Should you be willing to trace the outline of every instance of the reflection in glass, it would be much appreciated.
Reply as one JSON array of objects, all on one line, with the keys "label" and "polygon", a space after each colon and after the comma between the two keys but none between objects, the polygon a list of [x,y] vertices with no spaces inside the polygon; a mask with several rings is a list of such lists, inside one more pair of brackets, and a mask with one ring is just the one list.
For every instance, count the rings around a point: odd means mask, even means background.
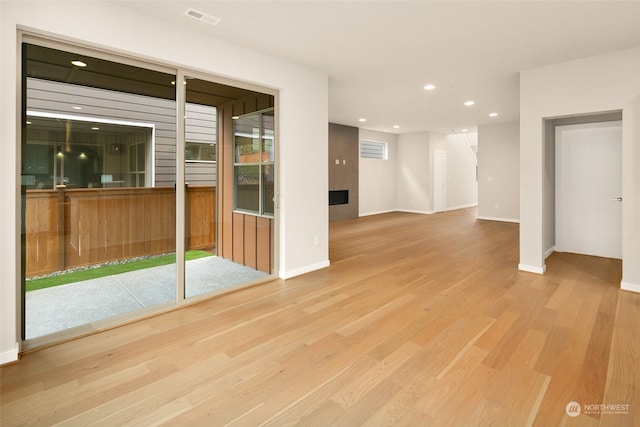
[{"label": "reflection in glass", "polygon": [[24,339],[32,339],[167,302],[176,302],[175,250],[175,158],[176,146],[175,123],[175,88],[169,83],[176,79],[173,75],[85,56],[86,68],[79,69],[70,64],[77,54],[23,43],[23,54],[26,66],[23,70],[25,109],[21,158],[22,163],[24,243]]},{"label": "reflection in glass", "polygon": [[275,154],[274,111],[270,109],[241,116],[234,121],[234,135],[235,209],[243,212],[254,213],[260,215],[272,216],[274,212],[274,166]]},{"label": "reflection in glass", "polygon": [[260,182],[259,165],[253,165],[249,166],[235,166],[236,190],[236,205],[237,209],[249,211],[259,211],[259,198]]},{"label": "reflection in glass", "polygon": [[274,215],[274,166],[271,164],[267,165],[263,165],[262,170],[263,198],[263,210],[265,214]]}]

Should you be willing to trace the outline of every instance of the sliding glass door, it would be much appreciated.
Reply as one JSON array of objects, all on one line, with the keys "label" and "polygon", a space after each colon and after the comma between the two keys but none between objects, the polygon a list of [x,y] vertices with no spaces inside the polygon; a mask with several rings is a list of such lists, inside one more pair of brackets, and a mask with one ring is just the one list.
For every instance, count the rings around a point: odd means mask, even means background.
[{"label": "sliding glass door", "polygon": [[175,236],[176,201],[175,194],[175,154],[176,148],[175,75],[164,71],[119,63],[78,51],[68,51],[34,43],[22,43],[23,65],[22,200],[24,216],[23,338],[27,340],[74,328],[90,329],[93,322],[164,304],[174,304],[176,299]]},{"label": "sliding glass door", "polygon": [[[239,222],[238,216],[233,214],[236,209],[232,202],[240,190],[234,183],[231,151],[224,148],[233,146],[236,134],[233,130],[238,119],[228,116],[229,112],[240,105],[250,104],[253,100],[266,95],[200,78],[185,76],[183,86],[185,90],[184,123],[185,156],[184,165],[185,187],[185,297],[189,298],[220,291],[268,277],[272,271],[269,260],[261,270],[255,262],[256,254],[256,238],[255,231],[244,236],[247,221]],[[266,259],[271,259],[268,254],[272,251],[273,240],[270,236]]]},{"label": "sliding glass door", "polygon": [[[183,304],[189,298],[204,296],[269,277],[273,273],[274,171],[275,163],[274,96],[221,83],[173,69],[26,36],[23,42],[21,163],[22,183],[22,329],[26,347],[54,340],[56,336],[78,334]],[[255,115],[260,122],[258,137],[250,143],[259,147],[256,181],[260,186],[255,203],[259,211],[251,212],[235,203],[254,182],[238,185],[234,153],[237,136],[242,132],[233,122]]]}]

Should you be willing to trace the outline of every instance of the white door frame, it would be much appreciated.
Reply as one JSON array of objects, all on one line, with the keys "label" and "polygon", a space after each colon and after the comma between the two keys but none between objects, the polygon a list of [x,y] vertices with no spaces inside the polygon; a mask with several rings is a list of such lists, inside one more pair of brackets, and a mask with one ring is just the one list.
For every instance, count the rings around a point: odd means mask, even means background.
[{"label": "white door frame", "polygon": [[[555,131],[556,139],[556,234],[555,249],[559,252],[567,251],[589,255],[622,259],[622,198],[622,121],[607,122],[557,126]],[[593,164],[593,174],[584,172],[575,162],[574,158],[567,158],[567,150],[574,153],[577,147],[584,142],[585,146],[591,143],[590,147],[594,150],[603,150],[603,146],[597,147],[603,140],[595,140],[599,131],[607,130],[607,138],[616,127],[620,133],[620,140],[605,140],[605,144],[611,144],[611,150],[600,151],[600,159],[604,159],[609,169],[615,162],[614,171],[607,171],[607,180],[603,174],[598,178],[593,175],[599,172],[596,156],[585,152],[578,155]],[[600,183],[615,190],[610,194],[602,194],[598,189]],[[569,168],[579,175],[567,176]],[[579,212],[574,212],[575,209],[584,209],[584,215]],[[580,183],[575,182],[571,177],[578,177]],[[610,175],[617,172],[619,176]],[[596,195],[597,200],[591,196]],[[579,135],[580,140],[575,139]]]},{"label": "white door frame", "polygon": [[446,151],[436,150],[434,152],[433,183],[433,212],[440,212],[446,210],[446,189],[447,183],[446,176],[447,178],[446,167]]}]

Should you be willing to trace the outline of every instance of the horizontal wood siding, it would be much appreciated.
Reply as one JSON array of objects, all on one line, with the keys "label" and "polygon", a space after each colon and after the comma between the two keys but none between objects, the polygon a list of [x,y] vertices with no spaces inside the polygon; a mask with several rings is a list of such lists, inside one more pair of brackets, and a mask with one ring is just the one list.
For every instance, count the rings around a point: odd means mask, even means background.
[{"label": "horizontal wood siding", "polygon": [[[185,107],[186,112],[185,125],[185,142],[208,144],[216,144],[217,140],[217,109],[214,107],[188,103]],[[217,162],[205,161],[191,161],[187,160],[185,167],[185,180],[191,185],[216,185],[217,181]]]},{"label": "horizontal wood siding", "polygon": [[[175,191],[171,188],[152,188],[48,190],[33,190],[27,192],[25,225],[26,233],[26,277],[37,276],[76,267],[135,257],[175,252]],[[213,248],[215,244],[215,187],[187,187],[187,249]]]},{"label": "horizontal wood siding", "polygon": [[[82,117],[91,117],[149,124],[154,125],[155,137],[153,147],[154,179],[153,186],[173,186],[176,181],[176,101],[169,100],[49,81],[27,78],[27,109],[45,113],[62,113]],[[192,104],[186,104],[187,115],[186,124],[187,130],[186,139],[197,142],[215,142],[217,130],[216,108]],[[185,173],[190,183],[200,185],[216,185],[215,176],[215,163],[210,164],[209,173],[203,174],[199,165],[187,161]],[[76,112],[70,107],[77,106],[83,109]]]}]

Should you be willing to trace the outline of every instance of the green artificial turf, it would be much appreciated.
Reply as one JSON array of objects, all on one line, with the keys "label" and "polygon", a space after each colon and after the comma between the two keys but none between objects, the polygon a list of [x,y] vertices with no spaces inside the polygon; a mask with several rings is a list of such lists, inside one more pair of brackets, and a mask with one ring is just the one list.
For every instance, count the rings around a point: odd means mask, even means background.
[{"label": "green artificial turf", "polygon": [[[26,281],[26,292],[41,289],[87,280],[138,270],[153,267],[175,263],[175,254],[168,254],[124,263],[85,269]],[[185,259],[188,261],[213,255],[205,251],[197,250],[190,250],[185,253]]]}]

